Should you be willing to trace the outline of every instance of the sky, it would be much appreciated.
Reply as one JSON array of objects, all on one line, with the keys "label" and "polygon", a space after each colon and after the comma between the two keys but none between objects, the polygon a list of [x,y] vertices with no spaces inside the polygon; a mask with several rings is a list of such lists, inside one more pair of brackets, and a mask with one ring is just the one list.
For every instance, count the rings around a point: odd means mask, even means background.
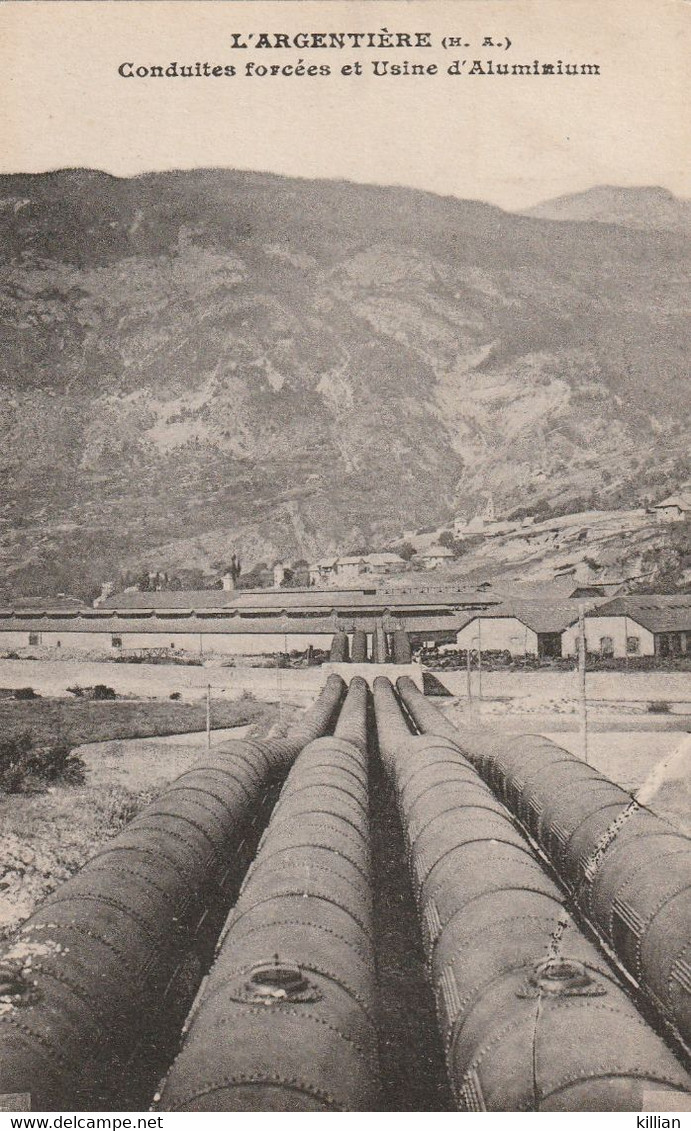
[{"label": "sky", "polygon": [[[682,197],[691,196],[688,55],[691,37],[691,5],[683,0],[355,0],[70,0],[30,0],[0,5],[0,100],[1,172],[35,172],[74,166],[97,168],[120,176],[161,169],[215,166],[262,170],[297,176],[404,185],[518,209],[597,184],[660,185]],[[232,34],[314,31],[374,31],[430,32],[432,49],[352,51],[230,48]],[[498,63],[567,62],[598,64],[600,76],[543,77],[447,75],[451,62],[491,59]],[[238,76],[180,79],[126,79],[117,74],[120,64],[166,65],[173,61],[238,66]],[[295,65],[329,65],[332,75],[259,77],[242,74],[246,61]],[[413,77],[371,74],[372,60],[404,60],[436,64],[439,74]],[[340,70],[361,60],[362,76],[343,76]],[[444,35],[461,39],[462,48],[440,46]],[[487,36],[500,46],[483,45]]]}]

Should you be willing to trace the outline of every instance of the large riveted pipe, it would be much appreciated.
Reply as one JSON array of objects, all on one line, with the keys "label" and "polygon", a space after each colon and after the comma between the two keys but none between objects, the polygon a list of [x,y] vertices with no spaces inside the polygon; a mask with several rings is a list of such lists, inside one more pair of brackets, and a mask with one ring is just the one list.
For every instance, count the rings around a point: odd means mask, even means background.
[{"label": "large riveted pipe", "polygon": [[393,662],[397,664],[407,664],[412,662],[412,652],[408,633],[404,630],[399,629],[394,631],[393,636]]},{"label": "large riveted pipe", "polygon": [[290,737],[271,741],[233,741],[217,746],[172,783],[162,794],[41,905],[0,952],[0,1093],[29,1093],[34,1111],[89,1106],[114,1107],[127,1075],[128,1058],[164,999],[208,909],[216,904],[232,878],[241,878],[241,843],[272,782],[281,781],[295,757],[308,742],[328,730],[346,685],[334,675]]},{"label": "large riveted pipe", "polygon": [[357,676],[351,679],[347,695],[337,720],[334,732],[335,737],[357,746],[365,755],[368,751],[367,720],[367,710],[369,698],[369,694],[367,681],[361,677]]},{"label": "large riveted pipe", "polygon": [[658,1035],[646,1024],[617,981],[604,956],[581,933],[564,906],[563,898],[505,809],[448,737],[410,735],[388,679],[378,678],[373,686],[380,753],[393,781],[407,840],[451,1085],[460,1109],[503,1111],[641,1111],[655,1092],[662,1111],[665,1094],[691,1091],[691,1081]]},{"label": "large riveted pipe", "polygon": [[454,728],[421,694],[413,682],[404,676],[397,685],[407,708],[423,732],[448,735],[455,742],[542,849],[586,919],[640,987],[663,1022],[686,1048],[691,1049],[691,839],[634,800],[633,796],[570,753],[545,738],[533,735],[515,736]]},{"label": "large riveted pipe", "polygon": [[348,637],[345,632],[337,631],[333,637],[330,652],[330,662],[348,662],[349,656],[349,646]]},{"label": "large riveted pipe", "polygon": [[367,649],[367,634],[364,630],[356,629],[353,634],[351,646],[351,659],[353,663],[366,663],[368,658]]},{"label": "large riveted pipe", "polygon": [[387,662],[388,657],[386,635],[381,621],[376,621],[375,630],[373,636],[372,659],[374,663],[382,664]]},{"label": "large riveted pipe", "polygon": [[377,1102],[378,1086],[372,915],[366,744],[361,741],[365,733],[366,683],[353,680],[334,738],[317,739],[302,751],[289,774],[239,898],[227,922],[214,963],[189,1016],[182,1048],[164,1083],[158,1107],[171,1111],[371,1111]]}]

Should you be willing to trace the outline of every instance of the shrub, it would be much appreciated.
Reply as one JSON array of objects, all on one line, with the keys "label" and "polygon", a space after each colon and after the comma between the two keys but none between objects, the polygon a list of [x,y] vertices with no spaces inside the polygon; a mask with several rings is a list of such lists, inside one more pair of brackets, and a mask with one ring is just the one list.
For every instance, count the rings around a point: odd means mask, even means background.
[{"label": "shrub", "polygon": [[32,748],[33,743],[30,733],[23,733],[0,741],[0,790],[10,794],[22,792],[25,784],[26,774],[26,762]]},{"label": "shrub", "polygon": [[80,756],[74,753],[69,744],[65,743],[57,743],[50,746],[39,749],[33,753],[28,762],[29,769],[35,778],[44,783],[54,783],[59,782],[71,785],[78,785],[84,783],[86,767]]},{"label": "shrub", "polygon": [[670,703],[666,701],[652,701],[648,703],[647,709],[649,713],[661,713],[665,714],[670,713],[671,710]]},{"label": "shrub", "polygon": [[97,796],[94,801],[95,808],[103,818],[103,822],[109,833],[114,833],[134,819],[149,802],[152,798],[147,791],[136,793],[122,786],[113,786],[104,793]]},{"label": "shrub", "polygon": [[170,694],[169,698],[172,700],[176,700],[176,701],[181,699],[181,693],[176,691],[171,693]]},{"label": "shrub", "polygon": [[82,698],[85,693],[85,689],[76,683],[73,687],[69,687],[66,689],[69,693],[74,695],[75,697]]},{"label": "shrub", "polygon": [[74,753],[68,743],[56,743],[36,748],[32,735],[26,732],[0,742],[0,790],[10,794],[37,791],[46,785],[58,782],[74,785],[84,782],[86,766],[80,756]]},{"label": "shrub", "polygon": [[26,687],[22,688],[14,689],[14,698],[17,700],[32,700],[40,697],[32,687]]},{"label": "shrub", "polygon": [[92,698],[95,700],[115,700],[117,696],[114,689],[104,684],[98,684],[93,687],[92,694]]}]

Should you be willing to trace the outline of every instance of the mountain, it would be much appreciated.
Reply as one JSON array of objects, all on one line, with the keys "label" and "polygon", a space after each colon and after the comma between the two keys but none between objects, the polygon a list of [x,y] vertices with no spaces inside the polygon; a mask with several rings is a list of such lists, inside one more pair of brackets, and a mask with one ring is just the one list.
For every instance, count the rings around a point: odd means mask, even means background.
[{"label": "mountain", "polygon": [[599,186],[580,193],[565,195],[545,202],[526,210],[524,214],[543,219],[561,221],[594,222],[619,225],[640,229],[676,232],[687,236],[691,234],[691,201],[679,199],[667,190],[657,186],[626,188],[611,186]]},{"label": "mountain", "polygon": [[571,505],[624,505],[645,491],[672,489],[687,466],[689,411],[687,364],[691,332],[684,310],[689,268],[688,243],[676,232],[511,215],[493,206],[404,189],[219,170],[159,173],[124,180],[86,169],[0,177],[0,332],[2,336],[0,565],[9,594],[65,592],[80,595],[123,568],[208,568],[238,550],[244,563],[380,546],[405,529],[475,512],[491,491],[497,513]]}]

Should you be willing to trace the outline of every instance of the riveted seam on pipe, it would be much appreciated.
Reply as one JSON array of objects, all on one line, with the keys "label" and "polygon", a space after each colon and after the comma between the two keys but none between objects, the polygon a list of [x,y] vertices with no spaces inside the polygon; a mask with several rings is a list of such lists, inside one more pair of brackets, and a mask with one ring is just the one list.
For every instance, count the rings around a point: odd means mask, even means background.
[{"label": "riveted seam on pipe", "polygon": [[[307,1082],[294,1077],[283,1077],[277,1074],[267,1075],[263,1074],[255,1075],[247,1075],[240,1074],[232,1076],[225,1076],[213,1085],[186,1096],[185,1103],[188,1104],[215,1092],[239,1085],[264,1085],[268,1084],[291,1088],[296,1091],[309,1095],[327,1104],[336,1111],[344,1111],[330,1093],[315,1088]],[[174,1108],[170,1110],[181,1110]]]},{"label": "riveted seam on pipe", "polygon": [[332,937],[351,949],[360,959],[366,962],[368,958],[367,954],[353,942],[353,940],[325,925],[308,921],[303,918],[284,918],[282,919],[273,919],[268,923],[262,923],[238,933],[238,941],[240,942],[253,934],[264,932],[270,927],[286,926],[307,928]]},{"label": "riveted seam on pipe", "polygon": [[[309,866],[309,871],[306,875],[306,883],[312,872],[322,873],[328,876],[335,876],[348,886],[353,891],[357,894],[361,893],[358,885],[353,881],[352,877],[347,876],[333,868],[325,864],[318,864],[314,863]],[[253,880],[260,874],[259,867],[261,862],[257,862],[254,867],[251,878]],[[309,898],[310,893],[306,892],[307,897]]]},{"label": "riveted seam on pipe", "polygon": [[[281,896],[293,896],[297,898],[306,898],[330,904],[337,907],[349,916],[368,938],[372,938],[370,929],[364,924],[360,917],[356,916],[352,910],[342,905],[323,893],[305,893],[304,888],[299,888],[295,885],[284,889],[280,889],[240,910],[236,916],[233,912],[227,925],[228,929],[253,909]],[[225,929],[221,936],[221,941],[225,940],[229,930]]]},{"label": "riveted seam on pipe", "polygon": [[153,933],[153,927],[151,923],[145,920],[125,904],[112,898],[97,894],[85,893],[80,892],[78,896],[68,893],[62,896],[58,895],[50,900],[50,907],[58,906],[62,903],[78,899],[81,902],[91,902],[101,904],[119,912],[126,918],[131,919],[151,941],[156,947],[160,942],[163,935]]},{"label": "riveted seam on pipe", "polygon": [[[353,867],[367,884],[369,878],[364,867],[338,848],[329,849],[325,846],[303,842],[283,846],[271,852],[265,852],[254,861],[248,874],[254,876],[260,867],[264,866],[267,862],[284,853],[311,848],[316,848],[329,851]],[[342,876],[347,882],[351,882],[349,878]],[[330,870],[335,872],[335,868]]]},{"label": "riveted seam on pipe", "polygon": [[[322,797],[326,789],[320,787],[316,782],[310,782],[298,788],[293,789],[279,799],[276,808],[276,813],[279,814],[283,805],[293,798],[299,796],[312,790],[316,790]],[[360,798],[344,789],[338,791],[338,796],[352,800],[360,810],[367,819],[369,811],[364,801]],[[320,811],[330,811],[323,809],[315,809],[311,808],[311,812]]]},{"label": "riveted seam on pipe", "polygon": [[[361,832],[360,827],[343,814],[326,808],[321,807],[317,809],[309,808],[309,814],[324,814],[335,818],[346,823],[353,828],[360,838]],[[277,805],[277,815],[280,822],[280,809]],[[291,814],[291,821],[293,816]]]}]

